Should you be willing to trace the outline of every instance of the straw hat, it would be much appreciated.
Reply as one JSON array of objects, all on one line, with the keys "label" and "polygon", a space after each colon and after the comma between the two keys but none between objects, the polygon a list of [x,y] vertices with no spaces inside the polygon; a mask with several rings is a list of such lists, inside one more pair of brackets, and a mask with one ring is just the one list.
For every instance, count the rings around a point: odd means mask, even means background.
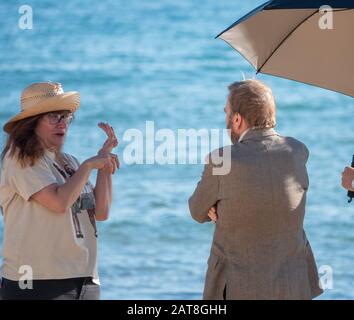
[{"label": "straw hat", "polygon": [[67,110],[74,112],[78,109],[80,102],[80,97],[79,93],[75,91],[65,92],[63,90],[60,83],[50,82],[46,82],[34,83],[24,89],[21,95],[21,102],[20,100],[21,108],[20,112],[5,123],[3,130],[8,133],[10,132],[11,128],[15,122],[32,116],[52,111]]}]

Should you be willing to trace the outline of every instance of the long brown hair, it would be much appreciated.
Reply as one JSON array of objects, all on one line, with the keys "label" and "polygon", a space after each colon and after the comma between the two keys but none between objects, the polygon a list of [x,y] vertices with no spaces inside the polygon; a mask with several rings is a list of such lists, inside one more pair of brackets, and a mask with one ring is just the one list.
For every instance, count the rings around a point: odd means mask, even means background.
[{"label": "long brown hair", "polygon": [[1,154],[1,162],[3,162],[5,156],[8,151],[11,158],[15,156],[20,163],[23,168],[28,165],[33,166],[38,159],[44,155],[44,149],[38,137],[35,132],[39,119],[45,114],[40,114],[35,116],[34,116],[20,120],[14,123],[9,134],[7,136],[7,140],[4,148]]}]

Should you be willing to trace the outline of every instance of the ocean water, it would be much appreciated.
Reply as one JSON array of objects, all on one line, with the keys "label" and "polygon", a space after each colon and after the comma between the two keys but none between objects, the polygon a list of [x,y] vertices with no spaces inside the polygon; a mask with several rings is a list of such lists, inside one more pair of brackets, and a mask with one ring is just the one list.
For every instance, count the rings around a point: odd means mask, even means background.
[{"label": "ocean water", "polygon": [[[170,128],[176,132],[180,128],[225,128],[223,109],[229,83],[242,79],[241,72],[250,78],[256,74],[246,61],[223,41],[213,39],[218,33],[263,1],[206,0],[202,2],[193,0],[174,1],[170,0],[113,0],[84,2],[80,1],[26,1],[33,8],[33,30],[21,30],[18,26],[20,1],[0,1],[0,121],[1,125],[19,110],[19,97],[21,90],[31,82],[51,80],[61,82],[65,91],[78,90],[81,94],[81,106],[71,127],[65,145],[65,151],[73,154],[82,161],[95,154],[106,137],[97,126],[98,121],[108,121],[115,129],[121,142],[116,151],[121,158],[122,167],[113,177],[113,202],[110,220],[99,224],[99,267],[103,299],[201,299],[209,251],[214,227],[210,224],[201,225],[193,221],[189,214],[187,201],[194,189],[203,169],[203,165],[129,165],[123,161],[123,151],[127,143],[122,139],[125,132],[132,128],[144,129],[147,121],[154,121],[155,129]],[[329,266],[333,271],[333,288],[327,290],[319,299],[354,299],[354,206],[347,203],[346,192],[340,186],[342,168],[350,163],[354,148],[354,112],[353,99],[340,94],[283,79],[262,75],[256,75],[272,87],[277,101],[278,130],[280,134],[293,136],[305,143],[311,151],[308,167],[310,179],[305,227],[322,276]],[[0,238],[4,226],[0,222]],[[93,173],[91,181],[96,181]]]}]

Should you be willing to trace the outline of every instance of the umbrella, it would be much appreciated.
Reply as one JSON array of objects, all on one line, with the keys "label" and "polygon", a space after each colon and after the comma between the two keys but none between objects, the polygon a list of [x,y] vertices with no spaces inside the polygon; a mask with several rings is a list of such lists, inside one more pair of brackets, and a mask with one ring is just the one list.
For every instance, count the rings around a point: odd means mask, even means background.
[{"label": "umbrella", "polygon": [[[269,1],[258,7],[221,32],[216,38],[221,38],[240,53],[256,69],[257,73],[269,74],[313,85],[342,93],[354,97],[354,0],[274,0]],[[327,5],[332,8],[331,12],[319,10],[322,5]]]}]

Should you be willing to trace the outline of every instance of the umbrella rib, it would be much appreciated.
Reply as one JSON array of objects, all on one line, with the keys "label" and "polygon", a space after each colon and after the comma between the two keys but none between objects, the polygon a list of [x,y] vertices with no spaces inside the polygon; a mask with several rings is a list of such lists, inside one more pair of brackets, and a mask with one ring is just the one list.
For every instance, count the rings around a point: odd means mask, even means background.
[{"label": "umbrella rib", "polygon": [[303,20],[287,35],[279,44],[274,50],[271,54],[261,66],[258,70],[257,68],[256,74],[258,74],[264,66],[270,59],[280,47],[300,26],[306,21],[309,19],[318,12],[317,8],[316,10]]}]

